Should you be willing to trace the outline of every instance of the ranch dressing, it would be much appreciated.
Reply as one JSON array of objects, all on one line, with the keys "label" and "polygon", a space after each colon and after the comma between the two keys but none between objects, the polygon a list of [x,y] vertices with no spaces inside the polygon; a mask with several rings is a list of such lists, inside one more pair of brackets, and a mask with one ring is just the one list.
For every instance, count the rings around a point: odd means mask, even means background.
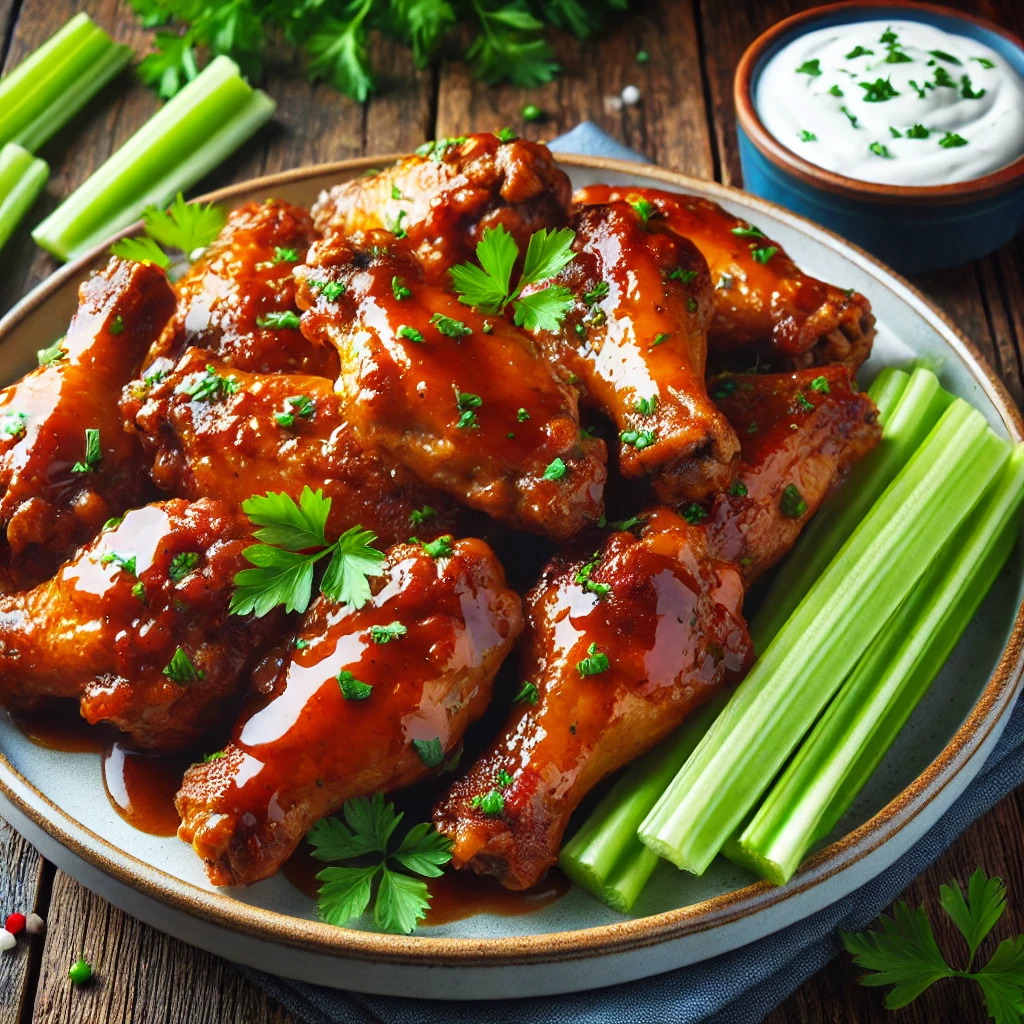
[{"label": "ranch dressing", "polygon": [[908,186],[931,186],[971,180],[1005,167],[1024,153],[1024,80],[999,54],[973,40],[915,21],[862,21],[815,30],[792,41],[771,58],[759,78],[755,101],[763,125],[777,140],[803,158],[823,168],[861,181]]}]

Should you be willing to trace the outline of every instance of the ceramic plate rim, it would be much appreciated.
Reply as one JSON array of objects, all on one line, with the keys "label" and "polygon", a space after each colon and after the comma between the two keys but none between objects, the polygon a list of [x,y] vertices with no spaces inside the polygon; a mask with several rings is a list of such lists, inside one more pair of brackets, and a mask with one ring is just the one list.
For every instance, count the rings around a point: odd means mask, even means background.
[{"label": "ceramic plate rim", "polygon": [[[703,931],[758,913],[821,884],[886,843],[928,806],[968,763],[1013,704],[1024,676],[1024,602],[1017,608],[1010,636],[988,683],[968,716],[941,752],[916,779],[863,825],[813,856],[785,890],[760,882],[678,910],[583,929],[494,939],[405,937],[340,928],[259,908],[185,882],[130,855],[70,817],[18,773],[0,751],[0,793],[49,836],[104,873],[170,907],[240,933],[316,953],[411,966],[516,965],[559,962],[640,948]],[[906,280],[860,248],[785,208],[724,185],[694,178],[653,165],[556,152],[556,161],[567,166],[648,178],[669,186],[740,204],[754,211],[764,211],[804,235],[842,252],[924,318],[963,361],[992,402],[1012,439],[1024,440],[1024,423],[1008,392],[976,348],[943,313]],[[399,158],[396,154],[332,162],[254,178],[205,195],[204,200],[225,201],[312,178],[357,173]],[[0,320],[0,345],[10,331],[107,250],[110,239],[54,272]],[[121,237],[139,230],[138,222],[116,235]]]}]

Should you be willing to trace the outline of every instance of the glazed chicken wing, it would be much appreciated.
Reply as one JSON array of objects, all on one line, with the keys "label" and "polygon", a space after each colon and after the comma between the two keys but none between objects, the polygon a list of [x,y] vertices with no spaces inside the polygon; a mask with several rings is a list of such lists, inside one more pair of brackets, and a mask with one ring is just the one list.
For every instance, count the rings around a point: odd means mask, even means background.
[{"label": "glazed chicken wing", "polygon": [[[706,261],[692,244],[655,220],[646,220],[626,202],[585,208],[573,220],[575,257],[553,281],[571,289],[577,301],[557,332],[538,331],[538,341],[559,372],[573,374],[583,389],[583,401],[610,416],[620,433],[619,469],[626,478],[650,474],[659,499],[668,502],[701,497],[722,487],[730,478],[732,461],[740,448],[731,427],[707,395],[704,378],[707,345],[705,326],[711,315],[711,284]],[[549,286],[549,280],[524,291]]]},{"label": "glazed chicken wing", "polygon": [[523,690],[497,742],[441,800],[434,810],[435,826],[453,840],[453,864],[496,877],[507,889],[529,888],[556,860],[563,832],[574,809],[597,782],[651,748],[752,660],[752,650],[741,610],[744,586],[735,568],[708,557],[704,533],[665,508],[647,518],[639,539],[629,532],[614,532],[594,556],[555,558],[528,596],[522,666]]},{"label": "glazed chicken wing", "polygon": [[502,567],[485,543],[474,539],[454,541],[436,560],[419,545],[398,545],[388,552],[385,576],[374,581],[374,598],[359,611],[318,599],[303,619],[295,645],[270,657],[257,674],[268,692],[257,708],[243,716],[222,756],[189,769],[176,802],[182,821],[178,836],[195,847],[215,885],[251,883],[276,873],[314,822],[356,796],[402,788],[432,773],[458,745],[467,726],[481,716],[490,699],[493,676],[522,629],[521,600],[506,586]]},{"label": "glazed chicken wing", "polygon": [[881,433],[877,410],[869,397],[858,392],[846,366],[832,366],[779,375],[724,375],[709,382],[711,391],[741,439],[742,453],[735,483],[715,497],[705,525],[709,533],[709,547],[715,558],[738,564],[748,584],[773,565],[793,546],[801,530],[852,466],[878,443]]},{"label": "glazed chicken wing", "polygon": [[249,663],[280,621],[274,614],[263,619],[229,617],[228,608],[234,574],[248,565],[241,553],[251,542],[251,527],[246,519],[220,503],[204,499],[192,504],[179,499],[138,508],[102,533],[59,570],[55,578],[28,592],[0,599],[0,701],[13,707],[31,707],[58,697],[79,699],[83,717],[93,724],[106,720],[128,735],[142,748],[175,750],[198,737],[222,709],[223,702],[234,695]]},{"label": "glazed chicken wing", "polygon": [[255,372],[297,372],[333,378],[337,376],[337,357],[333,350],[309,343],[298,329],[292,268],[303,259],[314,234],[309,212],[279,200],[269,200],[263,203],[250,203],[230,213],[220,236],[204,251],[175,286],[177,301],[175,313],[150,351],[145,364],[146,373],[168,372],[190,346],[206,349],[231,366]]},{"label": "glazed chicken wing", "polygon": [[151,474],[156,485],[166,493],[189,498],[214,497],[239,508],[252,495],[283,491],[297,501],[306,485],[332,501],[327,533],[332,539],[356,524],[373,531],[386,547],[415,534],[428,539],[452,530],[457,518],[455,505],[448,496],[423,486],[404,468],[386,463],[380,454],[361,449],[345,419],[332,381],[318,376],[294,374],[255,374],[232,368],[202,349],[190,349],[170,374],[150,387],[138,380],[125,388],[121,406],[129,429],[137,429],[152,463]]},{"label": "glazed chicken wing", "polygon": [[122,431],[116,401],[122,387],[134,375],[146,352],[173,310],[174,298],[164,272],[153,265],[112,259],[105,269],[81,285],[78,310],[59,346],[46,353],[43,364],[0,393],[0,522],[6,534],[8,571],[17,588],[29,587],[47,577],[81,543],[95,534],[106,520],[139,501],[143,493],[142,454],[137,441]]},{"label": "glazed chicken wing", "polygon": [[654,206],[651,216],[692,241],[707,259],[714,285],[714,314],[709,325],[709,355],[712,365],[747,369],[760,357],[762,366],[791,369],[842,362],[855,371],[870,353],[874,335],[874,318],[866,297],[820,281],[801,271],[780,247],[761,232],[708,199],[652,189],[595,185],[577,191],[573,201],[581,207],[624,200],[645,200]]},{"label": "glazed chicken wing", "polygon": [[[531,337],[501,317],[489,317],[459,303],[451,293],[421,281],[418,261],[382,232],[345,239],[335,234],[311,247],[308,264],[297,269],[303,332],[311,339],[336,347],[341,357],[341,374],[337,385],[348,421],[363,447],[382,450],[425,482],[508,525],[564,541],[601,516],[606,475],[604,442],[581,434],[575,392],[556,381]],[[343,285],[341,293],[327,295],[327,284]]]},{"label": "glazed chicken wing", "polygon": [[539,228],[562,226],[567,222],[571,189],[568,177],[556,166],[551,152],[543,145],[518,139],[505,142],[488,132],[457,139],[439,139],[380,173],[341,184],[322,194],[313,208],[314,223],[321,234],[335,231],[345,234],[382,229],[405,235],[425,268],[428,279],[442,282],[449,267],[470,258],[485,228],[503,225],[525,253],[530,235]]}]

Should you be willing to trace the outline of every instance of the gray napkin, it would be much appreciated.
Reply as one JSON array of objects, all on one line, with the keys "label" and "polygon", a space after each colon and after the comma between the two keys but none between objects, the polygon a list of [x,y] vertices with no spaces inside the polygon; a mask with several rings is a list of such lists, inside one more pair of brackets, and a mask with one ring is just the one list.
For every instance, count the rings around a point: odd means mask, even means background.
[{"label": "gray napkin", "polygon": [[[859,930],[865,927],[947,848],[966,827],[1024,781],[1024,706],[1018,703],[997,746],[976,779],[940,821],[899,860],[867,885],[822,911],[775,934],[719,957],[637,982],[587,992],[500,1002],[441,1002],[343,992],[283,979],[242,967],[242,971],[301,1020],[310,1024],[485,1024],[492,1021],[508,1024],[660,1024],[669,1020],[678,1024],[755,1024],[841,951],[837,929]],[[616,142],[588,121],[551,143],[550,149],[640,161],[646,159]]]}]

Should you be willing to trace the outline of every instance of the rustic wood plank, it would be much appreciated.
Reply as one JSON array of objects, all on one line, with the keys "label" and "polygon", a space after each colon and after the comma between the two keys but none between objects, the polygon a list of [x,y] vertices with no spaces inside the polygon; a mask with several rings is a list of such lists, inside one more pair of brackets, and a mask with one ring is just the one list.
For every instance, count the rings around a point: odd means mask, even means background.
[{"label": "rustic wood plank", "polygon": [[[293,1019],[223,960],[163,935],[123,913],[58,871],[54,884],[33,1017],[34,1024],[91,1024],[130,1021],[134,1024],[187,1024],[215,1021],[219,1024],[293,1024]],[[89,984],[75,989],[68,980],[69,966],[81,956],[91,964],[95,976]]]},{"label": "rustic wood plank", "polygon": [[[10,913],[19,912],[27,915],[32,912],[45,913],[46,892],[43,883],[43,862],[39,854],[8,825],[0,819],[0,927]],[[31,1006],[31,984],[33,963],[38,960],[40,940],[28,938],[23,932],[14,950],[0,954],[0,1024],[16,1024],[21,1018],[24,1005]]]},{"label": "rustic wood plank", "polygon": [[[459,60],[446,60],[442,67],[438,101],[436,133],[440,136],[494,130],[508,124],[529,139],[549,139],[585,120],[593,121],[614,137],[665,166],[699,177],[712,178],[714,170],[700,69],[697,31],[691,2],[664,0],[637,8],[636,15],[620,21],[599,38],[581,41],[561,33],[553,41],[564,72],[548,85],[531,89],[489,88],[474,80],[467,65]],[[617,97],[629,83],[641,88],[641,104],[614,112],[604,100]],[[546,115],[541,122],[525,124],[520,113],[526,103],[537,104]],[[647,64],[637,64],[636,54],[643,49],[651,56]]]}]

